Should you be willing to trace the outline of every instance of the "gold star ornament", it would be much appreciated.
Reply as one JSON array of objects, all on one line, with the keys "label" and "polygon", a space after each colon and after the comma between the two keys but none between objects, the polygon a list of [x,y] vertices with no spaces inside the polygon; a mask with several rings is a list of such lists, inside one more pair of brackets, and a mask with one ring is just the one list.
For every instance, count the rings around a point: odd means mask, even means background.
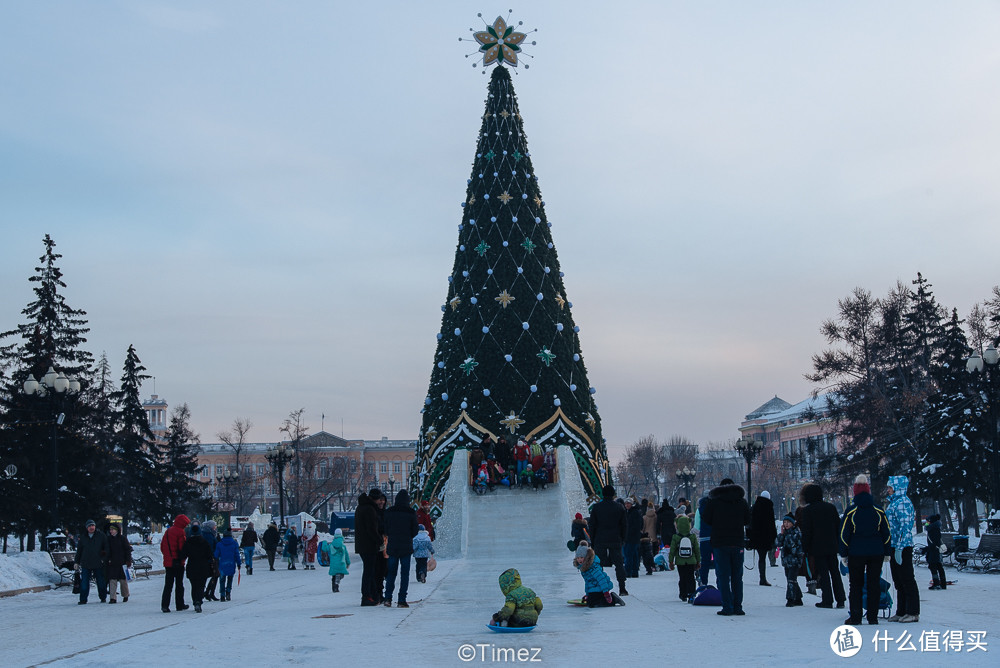
[{"label": "gold star ornament", "polygon": [[510,303],[516,299],[516,298],[509,294],[509,293],[505,288],[495,300],[499,302],[504,309],[511,304]]},{"label": "gold star ornament", "polygon": [[560,309],[561,310],[563,310],[566,303],[566,301],[561,295],[557,294],[555,298],[554,298]]},{"label": "gold star ornament", "polygon": [[514,198],[506,190],[500,195],[498,197],[505,206],[508,202]]},{"label": "gold star ornament", "polygon": [[512,410],[509,415],[504,419],[499,422],[508,429],[511,434],[514,434],[520,425],[525,423],[526,420],[520,419]]},{"label": "gold star ornament", "polygon": [[449,303],[453,311],[457,310],[458,306],[462,303],[462,300],[456,295]]}]

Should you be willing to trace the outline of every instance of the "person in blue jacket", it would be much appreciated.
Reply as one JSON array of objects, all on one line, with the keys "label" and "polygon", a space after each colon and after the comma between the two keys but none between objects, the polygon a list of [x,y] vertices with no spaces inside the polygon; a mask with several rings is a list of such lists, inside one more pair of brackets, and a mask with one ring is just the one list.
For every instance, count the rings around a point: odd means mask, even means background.
[{"label": "person in blue jacket", "polygon": [[216,544],[214,555],[217,560],[220,574],[220,592],[222,601],[231,601],[231,593],[233,578],[238,567],[242,565],[241,553],[237,541],[233,538],[230,530],[226,529],[223,538]]},{"label": "person in blue jacket", "polygon": [[897,592],[897,612],[888,620],[909,623],[919,621],[920,605],[918,587],[914,575],[912,554],[913,550],[913,538],[912,533],[915,523],[915,510],[913,504],[906,495],[909,482],[907,476],[889,476],[886,490],[887,498],[886,516],[889,524],[893,556],[890,566],[893,583]]},{"label": "person in blue jacket", "polygon": [[[889,523],[882,509],[875,504],[867,477],[862,474],[857,477],[853,486],[854,500],[842,518],[839,540],[839,551],[842,563],[849,569],[849,617],[844,623],[850,625],[860,625],[863,611],[870,625],[878,625],[879,599],[879,583],[883,561],[889,560],[892,551]],[[867,591],[867,600],[862,608],[862,589]]]}]

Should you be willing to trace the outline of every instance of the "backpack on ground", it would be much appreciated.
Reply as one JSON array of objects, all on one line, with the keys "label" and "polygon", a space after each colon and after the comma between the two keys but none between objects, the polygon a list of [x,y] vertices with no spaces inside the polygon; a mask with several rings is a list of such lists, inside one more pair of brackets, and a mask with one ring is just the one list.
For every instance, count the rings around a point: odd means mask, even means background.
[{"label": "backpack on ground", "polygon": [[680,540],[678,546],[678,558],[689,558],[693,556],[693,545],[689,535],[684,535]]},{"label": "backpack on ground", "polygon": [[722,606],[721,594],[713,585],[705,585],[698,588],[690,601],[693,605],[714,606]]}]

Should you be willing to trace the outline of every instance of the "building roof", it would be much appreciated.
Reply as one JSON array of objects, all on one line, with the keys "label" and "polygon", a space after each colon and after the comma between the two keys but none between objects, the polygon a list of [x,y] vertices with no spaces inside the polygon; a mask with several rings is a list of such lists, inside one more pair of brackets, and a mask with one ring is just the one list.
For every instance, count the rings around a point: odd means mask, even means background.
[{"label": "building roof", "polygon": [[793,406],[776,395],[770,400],[745,416],[746,421],[758,419],[764,416],[784,411]]},{"label": "building roof", "polygon": [[814,413],[816,417],[821,417],[825,415],[827,411],[828,397],[835,396],[828,393],[808,398],[794,405],[790,405],[785,409],[781,411],[766,414],[764,417],[766,421],[764,424],[778,424],[795,420]]}]

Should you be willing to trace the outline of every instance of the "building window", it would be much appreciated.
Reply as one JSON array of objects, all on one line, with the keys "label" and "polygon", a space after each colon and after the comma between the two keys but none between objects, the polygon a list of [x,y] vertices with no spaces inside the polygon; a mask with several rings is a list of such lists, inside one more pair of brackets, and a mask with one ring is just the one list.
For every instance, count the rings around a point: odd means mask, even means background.
[{"label": "building window", "polygon": [[358,469],[358,464],[360,463],[356,460],[352,460],[351,463],[350,469],[352,473],[356,473]]},{"label": "building window", "polygon": [[393,472],[396,473],[401,473],[402,471],[402,463],[397,461],[393,463]]},{"label": "building window", "polygon": [[386,473],[388,469],[387,462],[383,461],[384,462],[380,462],[380,466],[379,469],[380,473]]},{"label": "building window", "polygon": [[266,466],[263,464],[257,464],[257,473],[258,477],[264,477],[266,474]]},{"label": "building window", "polygon": [[374,462],[369,462],[367,466],[368,468],[368,474],[370,475],[374,475],[375,471],[375,466]]},{"label": "building window", "polygon": [[223,474],[224,466],[219,464],[215,465],[215,474],[216,476],[220,476]]}]

